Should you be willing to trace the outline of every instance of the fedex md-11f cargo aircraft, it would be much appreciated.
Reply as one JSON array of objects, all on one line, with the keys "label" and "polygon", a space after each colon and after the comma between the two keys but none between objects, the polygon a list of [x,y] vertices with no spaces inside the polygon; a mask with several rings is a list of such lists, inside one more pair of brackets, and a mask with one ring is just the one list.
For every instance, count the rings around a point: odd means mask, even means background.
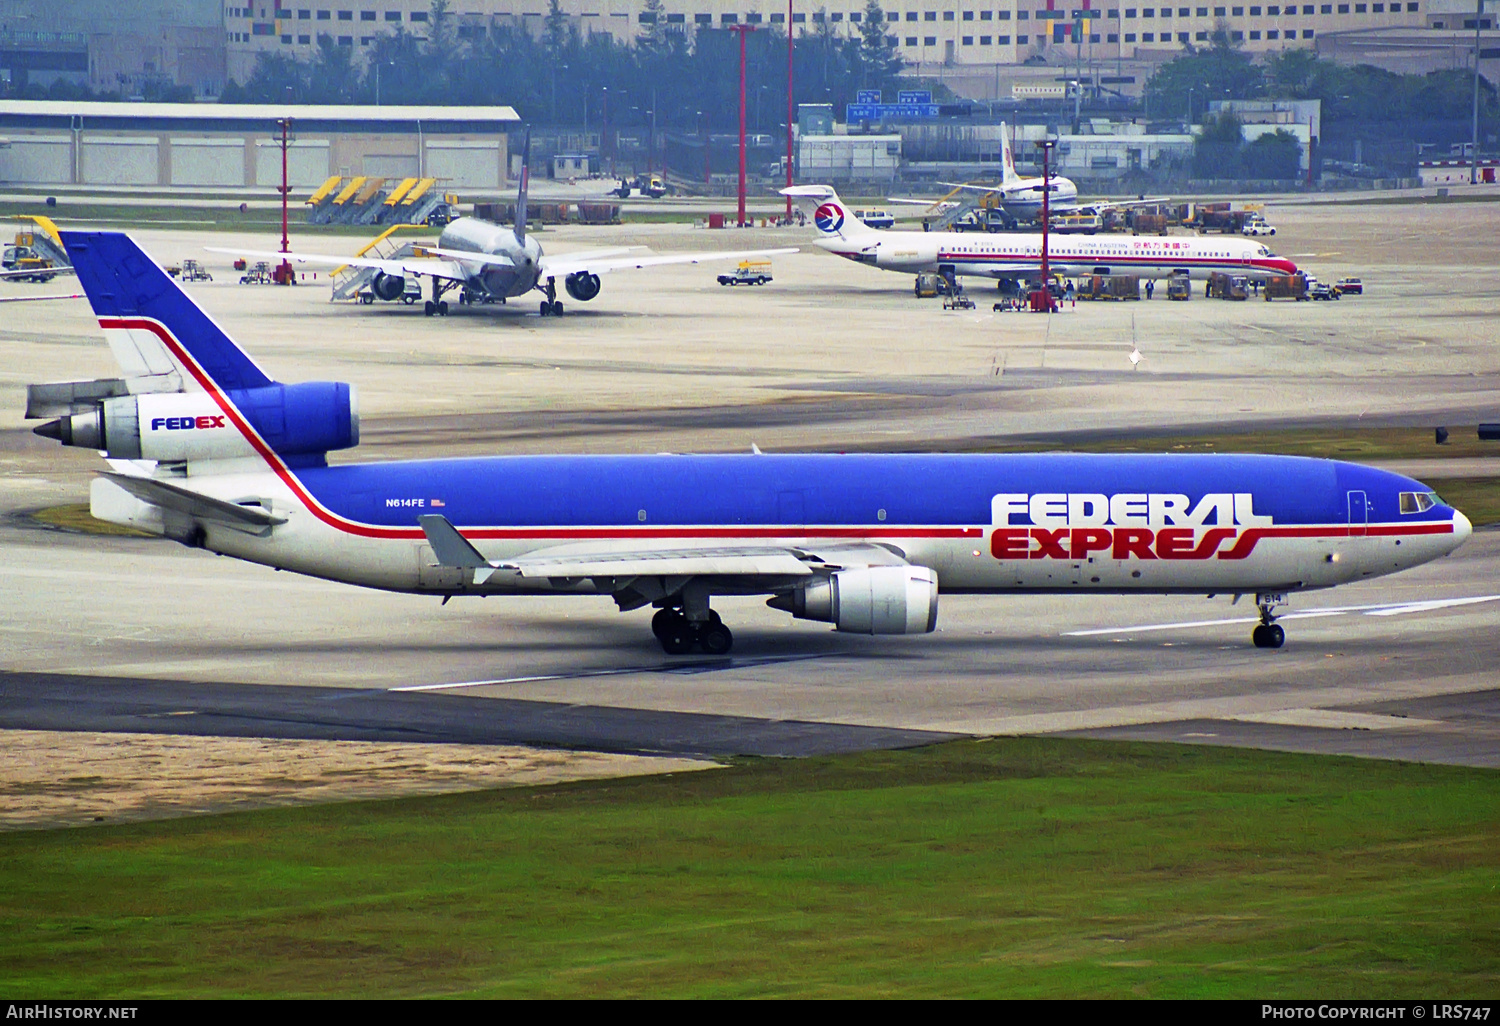
[{"label": "fedex md-11f cargo aircraft", "polygon": [[1450,553],[1471,533],[1467,519],[1411,478],[1354,464],[1294,457],[1209,455],[769,455],[531,456],[330,464],[326,454],[358,444],[355,389],[341,382],[282,384],[265,373],[126,234],[69,231],[65,243],[124,377],[30,386],[27,416],[55,418],[34,430],[65,444],[102,450],[111,467],[90,488],[93,516],[263,565],[362,586],[441,597],[530,593],[610,595],[624,612],[654,606],[652,628],[667,653],[727,653],[733,637],[710,605],[715,596],[764,594],[773,608],[857,634],[919,634],[934,630],[942,593],[1254,593],[1261,613],[1254,644],[1276,649],[1285,639],[1275,613],[1287,594],[1395,573]]},{"label": "fedex md-11f cargo aircraft", "polygon": [[[1012,280],[1040,278],[1043,238],[1042,234],[974,234],[958,232],[876,231],[854,217],[831,186],[811,185],[781,189],[782,194],[793,197],[809,215],[817,231],[816,245],[853,261],[908,274],[931,272],[955,276],[973,275]],[[1069,236],[1052,233],[1047,240],[1049,270],[1067,276],[1126,274],[1149,278],[1187,277],[1205,281],[1214,271],[1255,278],[1295,274],[1297,265],[1255,240],[1233,237],[1179,237]]]}]

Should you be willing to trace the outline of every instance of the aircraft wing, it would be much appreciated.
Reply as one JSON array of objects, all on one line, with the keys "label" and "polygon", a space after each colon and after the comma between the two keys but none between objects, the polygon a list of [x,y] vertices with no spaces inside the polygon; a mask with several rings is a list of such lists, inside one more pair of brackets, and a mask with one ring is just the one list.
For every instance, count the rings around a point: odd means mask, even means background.
[{"label": "aircraft wing", "polygon": [[724,252],[717,251],[649,256],[590,257],[587,253],[580,257],[570,253],[555,257],[544,257],[542,263],[542,275],[564,277],[576,273],[605,274],[613,271],[676,264],[695,264],[706,261],[739,259],[799,252],[796,247],[746,251]]},{"label": "aircraft wing", "polygon": [[21,296],[0,298],[0,303],[44,301],[68,299],[86,298],[84,293],[77,294],[59,294],[36,296]]},{"label": "aircraft wing", "polygon": [[916,198],[888,197],[887,202],[895,204],[912,205],[917,205],[931,208],[938,211],[951,209],[959,205],[955,202],[942,199],[935,199],[931,200]]},{"label": "aircraft wing", "polygon": [[1079,209],[1090,209],[1101,212],[1107,209],[1126,209],[1138,206],[1148,206],[1171,202],[1172,197],[1143,197],[1133,200],[1086,202],[1079,202],[1077,205]]},{"label": "aircraft wing", "polygon": [[627,547],[605,543],[583,543],[542,548],[502,561],[487,561],[443,515],[422,515],[418,519],[440,564],[473,571],[475,583],[481,584],[498,571],[512,571],[524,578],[603,578],[725,576],[764,577],[804,577],[851,567],[904,565],[906,560],[890,549],[870,543],[835,542],[827,546],[798,546],[770,543],[762,545],[683,544],[676,541],[653,545],[645,540]]},{"label": "aircraft wing", "polygon": [[[325,255],[250,251],[205,246],[207,251],[246,258],[279,262],[284,259],[295,265],[335,267],[348,266],[373,268],[394,276],[425,275],[463,282],[469,278],[460,264],[451,259],[411,258],[392,260]],[[499,262],[479,254],[469,254],[468,258]]]},{"label": "aircraft wing", "polygon": [[958,189],[976,191],[984,193],[995,193],[1003,191],[1003,186],[998,183],[986,185],[987,184],[956,183],[939,181],[935,184],[953,189]]},{"label": "aircraft wing", "polygon": [[65,265],[61,266],[40,268],[29,270],[25,269],[0,271],[0,278],[50,276],[75,273],[73,266]]}]

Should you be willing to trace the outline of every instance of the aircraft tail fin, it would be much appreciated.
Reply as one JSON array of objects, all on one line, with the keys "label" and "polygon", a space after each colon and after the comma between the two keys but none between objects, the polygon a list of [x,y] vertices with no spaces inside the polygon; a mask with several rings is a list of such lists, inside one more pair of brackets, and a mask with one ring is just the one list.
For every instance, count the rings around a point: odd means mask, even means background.
[{"label": "aircraft tail fin", "polygon": [[832,186],[824,185],[792,186],[781,190],[781,194],[791,197],[805,214],[810,217],[820,237],[850,240],[866,236],[878,236],[878,232],[865,224],[848,209]]},{"label": "aircraft tail fin", "polygon": [[530,142],[530,133],[529,125],[525,131],[523,146],[523,159],[520,175],[514,222],[514,232],[518,240],[524,243],[527,218],[527,204],[529,184]]},{"label": "aircraft tail fin", "polygon": [[62,231],[60,235],[79,280],[115,356],[127,378],[150,378],[162,384],[177,377],[176,388],[152,387],[152,391],[220,388],[229,391],[262,387],[275,383],[126,233],[105,231]]},{"label": "aircraft tail fin", "polygon": [[1020,179],[1015,167],[1013,148],[1010,134],[1007,123],[1001,122],[1000,130],[1002,145],[1002,186],[1007,187],[1012,186],[1018,183]]}]

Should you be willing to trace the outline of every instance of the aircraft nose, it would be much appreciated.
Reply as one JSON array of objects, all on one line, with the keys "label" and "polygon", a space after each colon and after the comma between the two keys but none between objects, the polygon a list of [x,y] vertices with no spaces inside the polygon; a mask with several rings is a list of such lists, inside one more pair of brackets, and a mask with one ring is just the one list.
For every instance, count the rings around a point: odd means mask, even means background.
[{"label": "aircraft nose", "polygon": [[1454,548],[1456,548],[1469,538],[1472,533],[1472,525],[1469,519],[1460,511],[1453,509],[1453,528]]}]

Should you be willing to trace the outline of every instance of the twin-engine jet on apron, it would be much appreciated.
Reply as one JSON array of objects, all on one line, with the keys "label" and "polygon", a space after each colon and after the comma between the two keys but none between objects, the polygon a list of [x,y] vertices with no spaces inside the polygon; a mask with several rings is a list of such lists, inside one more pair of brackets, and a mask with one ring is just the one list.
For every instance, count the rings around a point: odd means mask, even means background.
[{"label": "twin-engine jet on apron", "polygon": [[547,256],[534,234],[528,234],[529,136],[524,149],[513,228],[470,217],[462,217],[445,226],[436,246],[419,246],[413,256],[393,259],[236,250],[208,246],[209,251],[306,266],[367,268],[375,271],[369,286],[371,296],[384,301],[402,301],[410,278],[430,280],[430,297],[424,303],[425,314],[447,316],[450,307],[444,296],[456,290],[460,304],[505,302],[537,291],[542,297],[539,308],[542,316],[561,316],[565,306],[558,298],[558,283],[572,299],[582,302],[593,300],[602,291],[602,275],[621,270],[777,255],[798,251],[794,248],[725,252],[710,251],[663,255],[647,254],[642,247],[611,247]]}]

